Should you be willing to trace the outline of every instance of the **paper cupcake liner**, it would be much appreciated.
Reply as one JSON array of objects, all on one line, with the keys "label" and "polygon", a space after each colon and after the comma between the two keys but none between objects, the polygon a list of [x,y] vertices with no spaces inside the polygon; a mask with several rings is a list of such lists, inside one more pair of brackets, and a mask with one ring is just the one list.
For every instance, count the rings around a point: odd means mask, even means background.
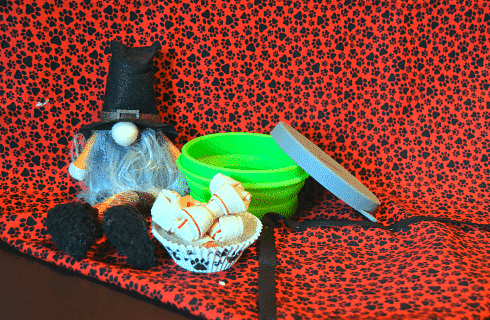
[{"label": "paper cupcake liner", "polygon": [[257,240],[262,230],[262,223],[258,218],[247,212],[237,214],[242,218],[244,226],[244,231],[242,236],[227,242],[217,242],[218,246],[210,248],[202,247],[197,246],[163,230],[158,224],[152,222],[152,232],[155,237],[166,249],[174,261],[181,267],[192,272],[205,273],[210,273],[223,271],[228,269],[236,263],[246,249]]}]

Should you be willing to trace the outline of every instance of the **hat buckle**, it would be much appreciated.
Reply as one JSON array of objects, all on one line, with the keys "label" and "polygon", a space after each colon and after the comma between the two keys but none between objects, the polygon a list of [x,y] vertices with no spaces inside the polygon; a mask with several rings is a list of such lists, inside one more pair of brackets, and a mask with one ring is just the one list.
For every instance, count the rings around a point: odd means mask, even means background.
[{"label": "hat buckle", "polygon": [[[118,120],[123,119],[139,119],[139,110],[127,110],[117,109],[116,114],[116,116]],[[124,118],[123,116],[124,114]],[[134,116],[131,116],[132,115]]]}]

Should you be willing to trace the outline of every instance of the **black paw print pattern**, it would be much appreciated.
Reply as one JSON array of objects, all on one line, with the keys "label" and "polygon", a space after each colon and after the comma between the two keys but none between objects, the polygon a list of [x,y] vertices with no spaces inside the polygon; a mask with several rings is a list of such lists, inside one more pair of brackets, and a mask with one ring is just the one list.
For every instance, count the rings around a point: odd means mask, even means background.
[{"label": "black paw print pattern", "polygon": [[[69,177],[67,170],[70,161],[70,143],[80,126],[98,120],[103,102],[110,55],[105,53],[111,40],[119,40],[130,46],[146,46],[158,40],[163,46],[155,61],[157,102],[163,121],[175,120],[179,136],[174,143],[180,148],[187,141],[206,134],[241,131],[269,134],[280,120],[288,123],[344,166],[382,201],[376,216],[383,225],[422,215],[488,224],[490,208],[490,97],[488,36],[490,15],[486,1],[363,1],[359,0],[269,1],[135,1],[0,1],[0,102],[3,108],[0,124],[0,238],[25,253],[173,305],[193,315],[212,319],[258,319],[257,291],[258,245],[249,246],[233,267],[216,275],[188,271],[175,264],[173,258],[198,270],[207,266],[203,260],[159,247],[157,251],[159,266],[145,272],[127,268],[124,258],[103,241],[91,249],[87,258],[77,261],[57,251],[42,227],[48,210],[56,204],[72,200],[84,186]],[[393,232],[355,227],[317,228],[293,234],[283,224],[276,229],[278,318],[310,319],[323,318],[483,318],[489,314],[488,260],[489,233],[479,228],[420,222]],[[302,191],[296,219],[360,220],[360,215],[309,178]],[[223,258],[233,260],[238,256],[227,252]]]},{"label": "black paw print pattern", "polygon": [[190,262],[194,270],[199,271],[207,270],[209,263],[209,262],[202,258],[201,259],[197,258],[190,260]]}]

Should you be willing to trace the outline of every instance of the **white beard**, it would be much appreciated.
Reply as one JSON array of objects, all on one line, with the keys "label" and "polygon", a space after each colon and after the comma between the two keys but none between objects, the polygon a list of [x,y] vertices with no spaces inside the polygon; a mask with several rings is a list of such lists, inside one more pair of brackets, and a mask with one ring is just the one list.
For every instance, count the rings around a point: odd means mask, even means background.
[{"label": "white beard", "polygon": [[[171,152],[162,136],[162,132],[147,128],[142,131],[140,136],[130,147],[122,147],[113,140],[110,130],[104,130],[96,131],[98,135],[87,161],[87,176],[84,181],[86,190],[78,196],[92,205],[96,204],[115,194],[126,191],[135,191],[148,192],[157,195],[163,189],[171,189],[171,185],[179,179],[183,180],[180,172],[171,156]],[[182,193],[184,190],[174,190]]]}]

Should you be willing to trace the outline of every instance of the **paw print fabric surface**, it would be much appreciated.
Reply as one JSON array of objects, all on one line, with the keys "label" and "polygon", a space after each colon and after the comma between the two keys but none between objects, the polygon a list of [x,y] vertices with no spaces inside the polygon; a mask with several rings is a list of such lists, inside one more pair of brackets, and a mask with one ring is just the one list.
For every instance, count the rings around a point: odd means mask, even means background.
[{"label": "paw print fabric surface", "polygon": [[[160,42],[163,48],[156,58],[156,87],[158,103],[163,122],[175,121],[179,136],[175,143],[180,149],[185,142],[206,134],[234,131],[268,133],[281,121],[290,124],[346,168],[380,199],[381,205],[376,217],[383,226],[421,215],[490,225],[490,79],[489,31],[490,9],[486,1],[363,1],[359,0],[293,1],[112,1],[0,1],[0,101],[3,108],[0,120],[0,239],[25,253],[171,305],[204,319],[252,319],[258,317],[258,289],[259,243],[246,250],[233,268],[218,274],[195,274],[179,268],[160,244],[157,248],[158,266],[146,271],[131,269],[105,238],[101,238],[84,259],[77,261],[55,248],[44,226],[46,212],[56,204],[73,200],[83,186],[68,176],[70,144],[79,126],[97,121],[103,99],[110,55],[105,52],[113,39],[134,47]],[[275,230],[278,264],[276,271],[277,315],[279,319],[352,318],[483,318],[490,315],[489,263],[490,259],[490,232],[486,228],[436,222],[419,222],[394,231],[356,227],[314,227],[295,233],[281,223]],[[362,220],[361,216],[310,179],[302,191],[296,219]]]}]

